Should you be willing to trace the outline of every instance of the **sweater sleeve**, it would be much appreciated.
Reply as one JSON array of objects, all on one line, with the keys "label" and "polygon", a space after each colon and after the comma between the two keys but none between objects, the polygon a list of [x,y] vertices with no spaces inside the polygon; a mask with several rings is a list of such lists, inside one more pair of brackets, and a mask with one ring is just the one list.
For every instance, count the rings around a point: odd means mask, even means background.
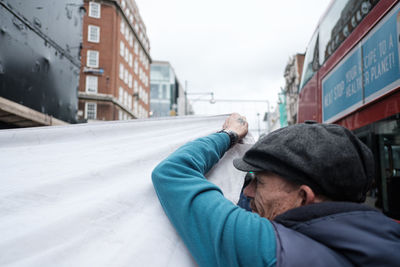
[{"label": "sweater sleeve", "polygon": [[276,260],[276,240],[272,224],[266,219],[254,213],[248,212],[224,198],[222,192],[217,186],[206,180],[204,175],[215,165],[229,147],[229,137],[224,133],[217,133],[193,141],[181,147],[158,165],[152,173],[152,180],[159,199],[164,210],[199,266],[275,266]]}]

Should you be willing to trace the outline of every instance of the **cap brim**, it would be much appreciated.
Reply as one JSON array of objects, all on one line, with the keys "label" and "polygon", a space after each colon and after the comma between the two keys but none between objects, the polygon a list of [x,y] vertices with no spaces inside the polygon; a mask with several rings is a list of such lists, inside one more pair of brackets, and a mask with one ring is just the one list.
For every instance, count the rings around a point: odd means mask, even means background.
[{"label": "cap brim", "polygon": [[264,170],[260,168],[249,164],[241,159],[242,158],[238,158],[233,160],[233,164],[236,169],[246,172],[259,172]]}]

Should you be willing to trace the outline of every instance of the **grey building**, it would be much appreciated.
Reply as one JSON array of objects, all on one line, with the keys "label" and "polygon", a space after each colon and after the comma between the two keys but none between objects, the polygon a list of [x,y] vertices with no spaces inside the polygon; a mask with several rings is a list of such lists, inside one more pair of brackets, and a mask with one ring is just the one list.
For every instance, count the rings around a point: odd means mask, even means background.
[{"label": "grey building", "polygon": [[150,94],[150,113],[152,117],[159,117],[183,115],[187,114],[186,99],[184,89],[177,77],[173,68],[169,62],[165,61],[154,61],[151,65],[150,81],[151,85]]},{"label": "grey building", "polygon": [[282,91],[284,97],[283,102],[286,106],[287,124],[290,125],[295,124],[297,121],[298,99],[299,91],[299,86],[303,67],[304,59],[304,54],[296,54],[290,58],[285,68],[284,74],[285,82],[285,86]]}]

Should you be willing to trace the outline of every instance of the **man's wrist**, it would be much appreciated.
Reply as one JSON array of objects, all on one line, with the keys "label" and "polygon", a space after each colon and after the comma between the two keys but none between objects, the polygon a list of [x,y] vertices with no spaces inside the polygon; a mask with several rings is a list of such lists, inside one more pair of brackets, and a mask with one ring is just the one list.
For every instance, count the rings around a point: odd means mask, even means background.
[{"label": "man's wrist", "polygon": [[230,139],[230,144],[229,148],[230,148],[236,144],[237,142],[238,144],[239,139],[239,135],[235,132],[231,130],[226,130],[224,129],[217,132],[218,133],[224,133],[228,135]]}]

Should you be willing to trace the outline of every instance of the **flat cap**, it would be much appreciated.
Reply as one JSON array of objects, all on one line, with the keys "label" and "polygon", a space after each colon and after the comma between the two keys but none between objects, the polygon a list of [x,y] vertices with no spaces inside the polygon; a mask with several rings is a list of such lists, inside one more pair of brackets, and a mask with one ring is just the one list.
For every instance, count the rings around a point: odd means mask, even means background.
[{"label": "flat cap", "polygon": [[274,173],[288,180],[298,184],[305,184],[311,187],[315,193],[323,195],[337,201],[363,202],[374,177],[375,171],[373,155],[369,148],[350,131],[342,126],[331,124],[321,124],[313,122],[306,122],[279,129],[263,137],[250,148],[241,159],[234,159],[234,165],[237,169],[248,172],[259,172],[266,171]]}]

